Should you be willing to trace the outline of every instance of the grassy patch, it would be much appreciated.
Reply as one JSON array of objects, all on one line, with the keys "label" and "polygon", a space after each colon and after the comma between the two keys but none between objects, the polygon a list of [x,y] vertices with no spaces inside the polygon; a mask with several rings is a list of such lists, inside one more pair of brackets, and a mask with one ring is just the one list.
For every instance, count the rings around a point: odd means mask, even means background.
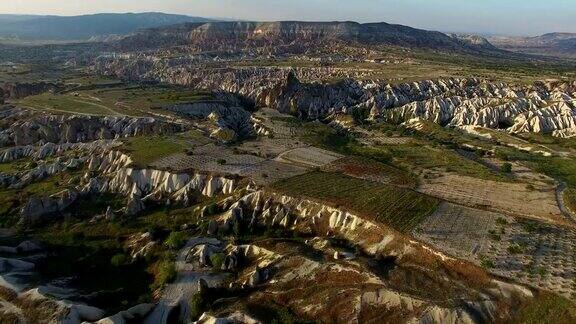
[{"label": "grassy patch", "polygon": [[0,189],[0,225],[5,226],[13,225],[12,223],[19,214],[19,208],[32,196],[38,196],[40,197],[53,195],[74,185],[80,178],[84,174],[85,170],[81,169],[79,170],[64,172],[53,175],[38,182],[33,183],[19,190],[11,189]]},{"label": "grassy patch", "polygon": [[446,172],[488,180],[499,181],[510,181],[510,178],[504,176],[499,173],[492,170],[480,163],[466,158],[455,152],[446,148],[438,148],[420,145],[410,144],[408,145],[402,145],[390,146],[389,150],[397,162],[408,167],[414,167],[422,169],[441,169]]},{"label": "grassy patch", "polygon": [[508,322],[513,323],[535,323],[576,323],[576,305],[566,298],[548,293],[541,293],[528,304],[520,308],[514,318]]},{"label": "grassy patch", "polygon": [[514,161],[520,161],[535,171],[541,173],[558,180],[565,182],[572,187],[576,187],[576,158],[569,157],[553,156],[546,157],[541,155],[524,152],[508,148],[499,148],[496,152],[497,156],[505,160]]},{"label": "grassy patch", "polygon": [[576,189],[572,188],[567,188],[564,192],[563,194],[563,198],[566,205],[572,212],[576,211]]},{"label": "grassy patch", "polygon": [[78,98],[70,94],[57,94],[46,93],[38,95],[27,97],[18,102],[22,105],[31,107],[36,109],[63,112],[97,115],[112,115],[117,114],[113,109],[96,102],[92,102],[82,98]]},{"label": "grassy patch", "polygon": [[407,189],[398,188],[374,182],[362,180],[340,174],[315,171],[280,181],[271,186],[273,190],[292,196],[311,198],[327,202],[335,207],[342,207],[367,216],[371,216],[380,221],[400,231],[407,232],[416,227],[424,218],[435,210],[438,204],[438,200]]},{"label": "grassy patch", "polygon": [[26,170],[28,165],[31,161],[31,159],[27,158],[23,158],[25,159],[20,159],[4,163],[0,163],[0,172],[3,173],[14,173]]},{"label": "grassy patch", "polygon": [[210,142],[198,131],[192,129],[191,131],[169,136],[148,136],[127,138],[122,140],[124,144],[122,148],[126,153],[130,155],[136,166],[144,168],[148,166],[157,160],[177,153],[183,153],[197,145],[199,145]]}]

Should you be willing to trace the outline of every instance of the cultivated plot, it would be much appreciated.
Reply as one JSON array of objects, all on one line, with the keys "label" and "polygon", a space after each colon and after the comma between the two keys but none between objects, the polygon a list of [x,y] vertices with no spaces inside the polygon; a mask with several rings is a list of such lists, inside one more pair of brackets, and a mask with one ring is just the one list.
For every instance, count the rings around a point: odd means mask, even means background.
[{"label": "cultivated plot", "polygon": [[497,213],[484,211],[449,203],[441,203],[438,210],[424,220],[413,233],[416,238],[450,255],[471,261],[484,267],[493,273],[520,281],[533,286],[550,290],[572,298],[576,290],[574,279],[576,275],[576,248],[573,243],[576,238],[576,232],[572,229],[519,218],[517,219]]}]

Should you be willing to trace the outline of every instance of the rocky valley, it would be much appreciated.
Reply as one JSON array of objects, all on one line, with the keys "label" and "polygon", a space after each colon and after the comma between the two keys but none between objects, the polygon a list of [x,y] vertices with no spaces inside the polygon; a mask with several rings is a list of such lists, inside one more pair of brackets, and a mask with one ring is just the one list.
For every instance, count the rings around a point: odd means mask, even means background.
[{"label": "rocky valley", "polygon": [[576,321],[576,85],[573,62],[508,52],[479,37],[440,33],[384,23],[324,22],[184,22],[180,24],[148,28],[88,43],[48,45],[5,45],[0,65],[0,323],[568,323]]}]

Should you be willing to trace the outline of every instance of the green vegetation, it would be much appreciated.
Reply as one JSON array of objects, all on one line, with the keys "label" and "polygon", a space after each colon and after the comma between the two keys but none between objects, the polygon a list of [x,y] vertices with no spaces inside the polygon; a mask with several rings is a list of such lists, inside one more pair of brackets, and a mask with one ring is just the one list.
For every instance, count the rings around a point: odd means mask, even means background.
[{"label": "green vegetation", "polygon": [[563,196],[564,202],[569,209],[574,212],[576,211],[576,189],[572,188],[568,188],[564,191]]},{"label": "green vegetation", "polygon": [[538,154],[534,154],[510,148],[503,148],[501,147],[496,150],[496,155],[500,158],[504,160],[521,162],[535,171],[546,175],[557,180],[565,182],[571,187],[576,187],[576,158],[553,155],[554,156],[545,156]]},{"label": "green vegetation", "polygon": [[169,259],[160,262],[158,266],[158,272],[155,279],[153,286],[158,289],[163,287],[167,284],[172,282],[176,279],[177,273],[174,261]]},{"label": "green vegetation", "polygon": [[221,269],[225,259],[225,254],[223,253],[215,253],[211,255],[210,256],[210,261],[213,269],[217,270],[217,271]]},{"label": "green vegetation", "polygon": [[437,169],[451,173],[455,173],[460,175],[473,177],[481,179],[496,181],[510,181],[510,179],[501,175],[478,162],[468,159],[453,151],[445,148],[439,148],[424,146],[416,144],[392,146],[389,149],[399,164],[423,169]]},{"label": "green vegetation", "polygon": [[99,291],[100,293],[91,300],[91,305],[115,312],[122,310],[128,302],[145,302],[151,300],[150,291],[148,286],[154,280],[147,270],[147,261],[143,259],[128,262],[123,250],[122,244],[114,237],[104,237],[91,234],[87,231],[79,231],[70,222],[63,222],[59,224],[36,230],[28,235],[43,242],[47,249],[47,257],[36,266],[42,283],[64,277],[74,278],[70,284],[80,291]]},{"label": "green vegetation", "polygon": [[[416,132],[403,130],[393,125],[387,125],[396,131],[415,136],[418,140],[414,143],[399,145],[364,146],[351,136],[340,134],[328,126],[317,122],[311,123],[301,123],[302,133],[302,139],[310,144],[347,155],[367,158],[405,170],[437,169],[461,175],[496,181],[513,181],[510,177],[493,170],[479,162],[465,157],[453,150],[452,147],[462,142],[463,135],[443,128],[435,124],[427,123],[429,130]],[[291,122],[298,123],[296,120]]]},{"label": "green vegetation", "polygon": [[67,94],[59,94],[45,93],[39,95],[26,97],[19,102],[21,105],[41,110],[49,110],[52,112],[78,113],[82,114],[99,115],[116,115],[118,113],[112,109],[96,102],[83,99]]},{"label": "green vegetation", "polygon": [[29,169],[35,166],[34,163],[30,159],[26,158],[4,163],[0,163],[0,172],[3,173],[13,173]]},{"label": "green vegetation", "polygon": [[372,217],[400,231],[407,232],[416,227],[424,218],[435,210],[438,204],[438,200],[407,189],[398,188],[374,182],[357,179],[341,174],[315,171],[276,182],[271,186],[273,190],[292,196],[317,199],[337,207],[347,208],[355,212]]},{"label": "green vegetation", "polygon": [[512,164],[508,162],[505,162],[501,167],[500,169],[502,173],[508,173],[508,174],[512,172]]},{"label": "green vegetation", "polygon": [[540,292],[535,298],[531,300],[529,304],[522,306],[517,312],[515,317],[510,320],[509,323],[538,324],[537,323],[576,323],[576,305],[571,301],[564,297],[544,292]]},{"label": "green vegetation", "polygon": [[493,261],[483,256],[480,258],[480,262],[481,266],[487,269],[495,268],[494,267],[495,265]]},{"label": "green vegetation", "polygon": [[193,320],[197,320],[203,313],[208,305],[202,293],[195,293],[191,298],[188,304],[189,305],[190,319]]},{"label": "green vegetation", "polygon": [[55,94],[47,93],[27,97],[18,101],[21,105],[40,110],[48,110],[53,113],[75,113],[95,115],[127,115],[136,116],[147,115],[152,110],[167,104],[212,100],[212,93],[193,90],[175,86],[147,85],[126,85],[117,80],[107,78],[82,75],[80,76],[72,74],[65,82],[78,84],[78,86],[67,92]]},{"label": "green vegetation", "polygon": [[167,239],[166,238],[165,244],[171,249],[176,250],[180,248],[185,244],[187,235],[183,232],[171,232]]},{"label": "green vegetation", "polygon": [[16,219],[7,216],[16,216],[20,207],[32,196],[49,196],[58,193],[71,186],[72,183],[84,174],[85,170],[81,169],[77,170],[59,173],[44,179],[41,181],[32,183],[19,190],[13,189],[0,189],[0,216],[1,214],[0,223],[3,226],[8,226],[13,225]]},{"label": "green vegetation", "polygon": [[274,303],[265,302],[261,302],[257,303],[249,303],[246,307],[249,313],[254,315],[265,323],[282,324],[307,323],[308,322],[303,320],[293,313],[290,309],[285,306]]},{"label": "green vegetation", "polygon": [[127,262],[127,258],[125,254],[117,254],[113,256],[110,261],[111,265],[115,267],[119,267],[126,264]]},{"label": "green vegetation", "polygon": [[183,153],[197,145],[205,144],[209,141],[197,130],[192,130],[187,132],[181,133],[175,135],[165,136],[160,135],[156,136],[143,136],[126,138],[122,140],[124,144],[122,150],[128,154],[132,159],[137,167],[145,168],[154,162],[162,158],[178,153]]},{"label": "green vegetation", "polygon": [[513,243],[514,244],[510,244],[507,249],[508,253],[513,254],[519,254],[524,252],[524,250],[519,244]]}]

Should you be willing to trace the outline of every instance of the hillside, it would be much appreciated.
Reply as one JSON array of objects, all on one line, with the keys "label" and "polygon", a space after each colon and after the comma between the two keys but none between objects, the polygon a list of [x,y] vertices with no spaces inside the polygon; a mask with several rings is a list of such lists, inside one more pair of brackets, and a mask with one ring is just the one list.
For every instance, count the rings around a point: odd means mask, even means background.
[{"label": "hillside", "polygon": [[123,35],[131,33],[143,28],[149,28],[188,22],[205,22],[210,20],[205,18],[159,13],[125,13],[121,14],[103,13],[90,15],[72,16],[33,16],[11,15],[0,15],[0,38],[23,40],[87,40],[91,38],[112,35]]},{"label": "hillside", "polygon": [[372,23],[362,24],[354,22],[311,22],[285,21],[283,22],[226,22],[192,23],[143,30],[132,36],[126,38],[117,43],[119,47],[126,50],[149,49],[169,46],[187,46],[197,48],[205,51],[218,50],[241,50],[260,51],[278,53],[288,52],[293,53],[304,53],[322,47],[331,47],[341,45],[353,46],[358,45],[374,46],[389,45],[410,48],[418,48],[473,53],[499,53],[503,52],[487,43],[479,42],[472,42],[463,38],[450,36],[440,32],[423,30],[401,25],[397,25],[385,23]]},{"label": "hillside", "polygon": [[512,37],[498,36],[490,37],[489,41],[496,46],[502,49],[523,53],[557,56],[576,57],[576,33],[550,33],[539,36],[533,37]]}]

